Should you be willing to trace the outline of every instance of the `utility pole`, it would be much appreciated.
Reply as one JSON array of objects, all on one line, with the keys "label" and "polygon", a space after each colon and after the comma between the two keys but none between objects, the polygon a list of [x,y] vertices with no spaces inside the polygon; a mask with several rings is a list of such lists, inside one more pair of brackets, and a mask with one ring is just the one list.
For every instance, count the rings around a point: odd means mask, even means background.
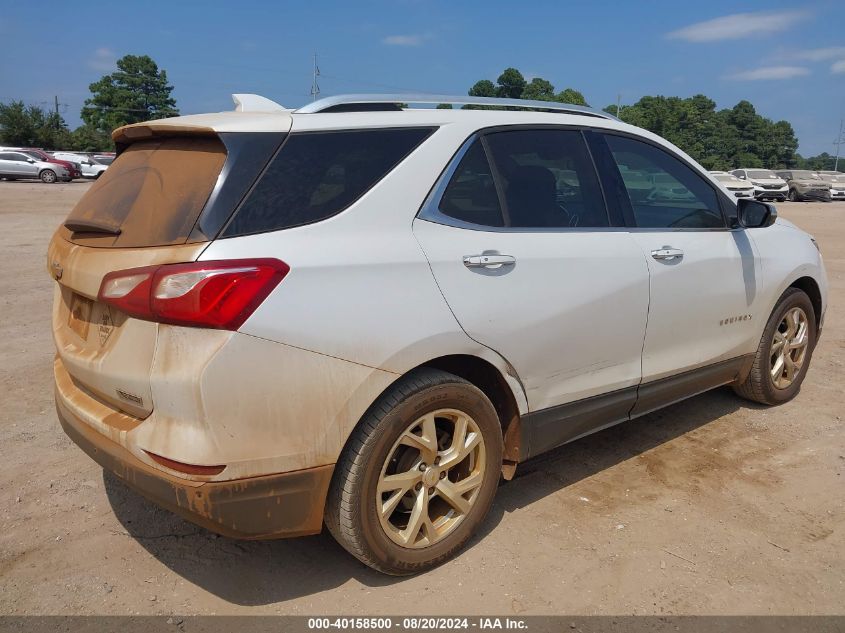
[{"label": "utility pole", "polygon": [[317,99],[320,93],[320,89],[318,83],[318,79],[317,79],[320,75],[320,71],[317,62],[317,53],[315,52],[313,56],[313,74],[311,91],[312,101]]},{"label": "utility pole", "polygon": [[838,163],[840,151],[840,147],[843,142],[843,119],[841,119],[840,124],[839,133],[837,139],[834,144],[836,145],[836,156],[835,160],[834,171],[838,171]]},{"label": "utility pole", "polygon": [[621,95],[619,92],[617,95],[617,100],[616,117],[621,119],[620,115],[621,105]]}]

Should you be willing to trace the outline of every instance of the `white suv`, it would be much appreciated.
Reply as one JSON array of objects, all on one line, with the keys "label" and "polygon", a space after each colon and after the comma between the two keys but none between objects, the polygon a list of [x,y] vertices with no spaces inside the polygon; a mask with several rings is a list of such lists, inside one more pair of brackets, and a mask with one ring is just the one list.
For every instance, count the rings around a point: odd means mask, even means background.
[{"label": "white suv", "polygon": [[[742,396],[771,406],[794,398],[806,374],[827,305],[827,282],[820,254],[811,236],[777,217],[773,206],[750,199],[737,200],[684,153],[661,138],[599,112],[557,103],[398,95],[333,97],[292,111],[257,96],[237,95],[237,111],[151,121],[115,131],[118,158],[84,196],[50,242],[47,266],[56,280],[53,319],[57,411],[66,433],[94,459],[155,502],[221,534],[250,539],[316,534],[324,523],[342,545],[366,564],[389,574],[415,573],[452,557],[475,532],[490,507],[499,481],[525,460],[567,442],[720,385],[731,385]],[[397,103],[484,104],[498,109],[402,109]]]}]

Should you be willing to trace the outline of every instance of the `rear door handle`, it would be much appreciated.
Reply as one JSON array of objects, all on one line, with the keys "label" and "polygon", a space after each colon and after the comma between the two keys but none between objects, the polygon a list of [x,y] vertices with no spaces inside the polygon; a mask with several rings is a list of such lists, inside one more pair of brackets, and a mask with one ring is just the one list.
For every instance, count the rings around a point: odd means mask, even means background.
[{"label": "rear door handle", "polygon": [[463,261],[464,265],[469,268],[489,268],[494,269],[509,265],[514,265],[516,260],[513,256],[505,255],[482,255],[464,256]]},{"label": "rear door handle", "polygon": [[657,260],[665,260],[682,259],[684,254],[682,250],[666,246],[663,247],[663,248],[651,251],[652,257]]}]

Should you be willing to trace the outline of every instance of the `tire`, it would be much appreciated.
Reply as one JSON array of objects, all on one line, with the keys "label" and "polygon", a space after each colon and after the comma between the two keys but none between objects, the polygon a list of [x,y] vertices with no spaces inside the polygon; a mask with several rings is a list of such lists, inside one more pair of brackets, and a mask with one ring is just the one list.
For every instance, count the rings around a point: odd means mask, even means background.
[{"label": "tire", "polygon": [[53,170],[49,169],[45,169],[40,172],[39,177],[43,183],[51,184],[57,182],[57,175]]},{"label": "tire", "polygon": [[[817,332],[813,306],[807,294],[796,288],[788,288],[780,298],[767,323],[757,349],[751,371],[743,382],[734,386],[735,392],[743,398],[766,405],[777,405],[787,402],[796,396],[806,375],[815,346]],[[796,314],[794,310],[798,310],[804,315],[805,329],[805,341],[802,349],[787,344],[800,338],[798,331],[793,335],[783,331],[784,326],[788,327],[789,314]],[[776,331],[781,338],[786,333],[785,346],[790,350],[788,355],[778,354],[778,350],[783,349],[776,337]],[[800,364],[792,377],[788,377],[790,360],[794,364]],[[776,366],[778,356],[784,356],[782,371],[777,372]],[[774,376],[778,373],[777,382]],[[800,363],[792,359],[800,359]]]},{"label": "tire", "polygon": [[[365,564],[381,572],[392,575],[410,575],[436,566],[453,557],[470,539],[489,511],[499,482],[502,460],[502,435],[499,420],[491,401],[474,385],[452,374],[429,367],[411,372],[391,386],[370,408],[351,435],[338,461],[328,496],[325,515],[326,526],[339,544]],[[423,439],[427,436],[437,436],[436,451],[422,448],[410,435]],[[451,444],[461,419],[465,419],[465,441]],[[398,475],[404,483],[391,488],[385,478]],[[460,487],[460,503],[447,503],[447,496],[454,498]],[[413,522],[414,515],[429,517],[428,523]],[[432,422],[416,424],[433,413],[437,413]],[[458,457],[473,442],[465,457]],[[381,508],[395,507],[384,514]]]},{"label": "tire", "polygon": [[798,196],[797,191],[794,189],[790,189],[788,196],[789,201],[793,202],[797,202],[801,199]]}]

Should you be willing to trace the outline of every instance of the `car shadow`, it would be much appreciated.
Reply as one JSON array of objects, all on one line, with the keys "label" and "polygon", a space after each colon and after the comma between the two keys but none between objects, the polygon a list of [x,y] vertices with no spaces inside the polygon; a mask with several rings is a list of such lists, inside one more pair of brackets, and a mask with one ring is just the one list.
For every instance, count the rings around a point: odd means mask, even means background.
[{"label": "car shadow", "polygon": [[[244,606],[271,604],[313,594],[342,585],[352,578],[369,587],[379,587],[402,582],[404,578],[390,577],[370,570],[344,551],[325,530],[320,535],[277,541],[240,541],[218,536],[158,507],[124,485],[120,479],[105,471],[103,478],[109,503],[126,532],[159,561],[177,574],[228,602]],[[759,406],[739,399],[727,387],[703,394],[663,410],[608,429],[556,449],[520,465],[515,479],[500,486],[492,510],[469,546],[474,547],[499,524],[505,514],[527,506],[540,499],[742,408],[755,408]],[[527,477],[539,471],[545,476]]]}]

